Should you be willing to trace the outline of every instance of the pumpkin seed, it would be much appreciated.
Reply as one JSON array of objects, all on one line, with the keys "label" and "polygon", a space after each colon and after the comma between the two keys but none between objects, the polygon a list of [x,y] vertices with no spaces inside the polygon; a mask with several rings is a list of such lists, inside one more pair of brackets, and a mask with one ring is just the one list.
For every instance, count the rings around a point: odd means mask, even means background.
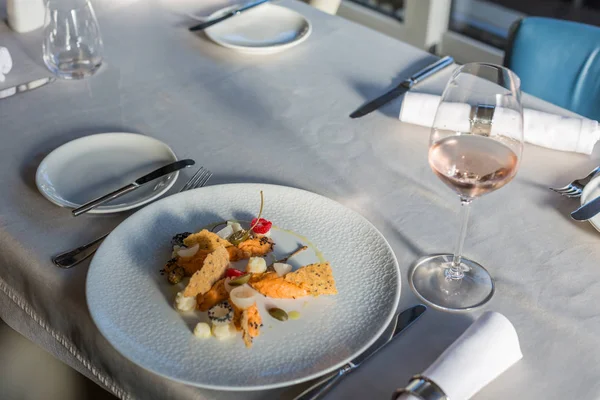
[{"label": "pumpkin seed", "polygon": [[269,314],[274,318],[280,321],[287,321],[288,319],[288,314],[283,310],[279,308],[272,308],[268,310]]},{"label": "pumpkin seed", "polygon": [[250,276],[250,274],[245,274],[230,280],[229,283],[230,286],[240,286],[245,284],[249,282]]}]

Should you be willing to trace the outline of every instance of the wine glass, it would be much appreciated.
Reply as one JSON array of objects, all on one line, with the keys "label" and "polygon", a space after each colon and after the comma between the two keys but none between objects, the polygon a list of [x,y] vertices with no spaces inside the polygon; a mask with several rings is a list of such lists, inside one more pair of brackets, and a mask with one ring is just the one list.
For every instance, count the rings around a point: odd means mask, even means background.
[{"label": "wine glass", "polygon": [[471,63],[462,66],[454,72],[445,89],[438,107],[431,132],[429,150],[429,163],[435,174],[460,197],[462,213],[462,224],[454,253],[433,255],[421,258],[412,269],[409,281],[414,292],[424,301],[439,309],[456,311],[473,309],[487,303],[494,294],[494,281],[482,265],[461,256],[466,235],[468,218],[471,202],[478,197],[502,187],[512,180],[518,169],[523,147],[523,118],[519,78],[510,70],[501,66],[484,63]]},{"label": "wine glass", "polygon": [[46,19],[43,46],[43,59],[48,69],[60,78],[69,79],[81,79],[95,73],[102,64],[103,56],[103,44],[97,20],[91,4],[88,0],[48,0],[46,7]]}]

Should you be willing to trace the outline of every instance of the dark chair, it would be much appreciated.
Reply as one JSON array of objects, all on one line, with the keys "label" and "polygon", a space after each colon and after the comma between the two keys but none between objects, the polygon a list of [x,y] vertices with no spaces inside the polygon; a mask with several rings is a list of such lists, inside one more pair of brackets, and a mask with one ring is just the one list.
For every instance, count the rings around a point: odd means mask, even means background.
[{"label": "dark chair", "polygon": [[514,71],[521,78],[521,89],[525,92],[589,118],[600,120],[600,27],[573,22],[539,17],[529,17],[517,21],[511,26],[504,61],[504,65]]}]

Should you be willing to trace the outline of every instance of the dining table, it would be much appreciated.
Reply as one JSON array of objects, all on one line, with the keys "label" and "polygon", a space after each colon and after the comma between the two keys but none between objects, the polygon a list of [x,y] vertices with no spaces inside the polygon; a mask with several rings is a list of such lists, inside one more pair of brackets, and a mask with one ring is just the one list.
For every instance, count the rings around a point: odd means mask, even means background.
[{"label": "dining table", "polygon": [[[363,118],[349,119],[349,113],[439,57],[343,18],[329,15],[296,0],[281,0],[276,3],[303,14],[313,29],[307,41],[285,51],[268,55],[245,54],[213,44],[203,32],[189,32],[196,3],[182,0],[97,0],[93,2],[104,43],[104,63],[90,79],[58,80],[40,88],[0,100],[0,318],[18,332],[121,399],[292,399],[310,383],[277,389],[241,392],[208,390],[172,381],[147,371],[119,354],[95,327],[86,303],[86,277],[90,260],[70,269],[59,269],[50,261],[53,255],[78,246],[113,229],[133,212],[73,217],[69,209],[56,206],[40,195],[35,180],[36,168],[48,153],[71,140],[101,132],[134,132],[167,142],[180,159],[191,158],[214,173],[209,185],[245,182],[266,183],[300,188],[326,196],[363,215],[385,236],[397,258],[403,279],[398,310],[420,303],[406,281],[409,269],[421,255],[452,251],[459,228],[459,199],[436,178],[428,164],[429,128],[399,122],[401,97]],[[600,234],[588,222],[575,222],[568,216],[580,203],[547,190],[584,175],[600,162],[599,149],[590,156],[525,145],[517,177],[505,188],[474,202],[464,254],[486,266],[496,281],[496,294],[481,310],[453,314],[430,308],[414,325],[330,392],[326,399],[389,399],[394,390],[431,364],[483,311],[492,310],[502,313],[513,323],[519,337],[524,358],[480,391],[473,399],[596,399],[600,397],[600,309],[593,304],[600,304]],[[0,22],[0,45],[9,48],[15,65],[0,89],[49,75],[42,62],[42,29],[19,35]],[[453,69],[448,68],[414,87],[416,91],[440,95]],[[524,106],[571,117],[571,112],[525,94]],[[194,170],[184,170],[168,195],[177,192]]]}]

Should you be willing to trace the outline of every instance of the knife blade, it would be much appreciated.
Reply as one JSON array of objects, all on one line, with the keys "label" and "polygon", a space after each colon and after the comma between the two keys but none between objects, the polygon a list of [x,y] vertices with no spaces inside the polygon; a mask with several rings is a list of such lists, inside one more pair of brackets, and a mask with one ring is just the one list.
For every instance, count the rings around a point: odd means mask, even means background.
[{"label": "knife blade", "polygon": [[450,65],[455,61],[451,56],[447,56],[440,59],[436,62],[428,66],[414,74],[389,91],[379,97],[360,107],[349,116],[352,118],[358,118],[368,114],[384,105],[408,91],[418,83],[430,76]]},{"label": "knife blade", "polygon": [[196,25],[189,28],[190,31],[196,31],[203,30],[211,26],[230,18],[240,14],[241,13],[264,3],[270,0],[257,0],[259,1],[251,2],[246,4],[241,7],[226,13],[225,15],[206,21]]},{"label": "knife blade", "polygon": [[596,215],[600,212],[600,196],[584,204],[576,210],[571,213],[571,217],[575,220],[580,221],[584,221],[588,220]]},{"label": "knife blade", "polygon": [[320,380],[295,398],[293,400],[315,400],[321,397],[331,390],[342,378],[358,368],[363,363],[372,357],[414,323],[428,308],[424,305],[420,304],[409,308],[396,315],[384,333],[366,350],[347,364],[340,368],[334,375],[330,375]]},{"label": "knife blade", "polygon": [[136,189],[149,182],[158,178],[172,173],[184,168],[194,165],[196,161],[189,159],[186,159],[174,162],[157,169],[139,178],[133,182],[106,195],[100,197],[84,204],[72,211],[72,216],[77,216],[89,211],[109,201],[119,197]]},{"label": "knife blade", "polygon": [[38,79],[32,81],[20,84],[15,86],[0,90],[0,99],[1,99],[13,96],[13,95],[28,91],[41,87],[47,84],[55,81],[55,77],[46,77]]}]

